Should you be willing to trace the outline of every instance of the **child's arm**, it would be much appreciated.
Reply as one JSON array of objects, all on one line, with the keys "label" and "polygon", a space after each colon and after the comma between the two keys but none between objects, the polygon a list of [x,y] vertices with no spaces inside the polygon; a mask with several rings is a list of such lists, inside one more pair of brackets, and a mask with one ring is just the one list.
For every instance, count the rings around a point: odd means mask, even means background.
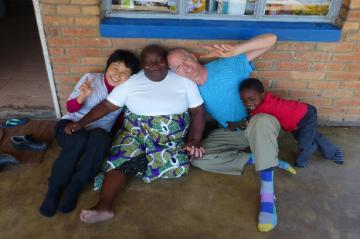
[{"label": "child's arm", "polygon": [[77,112],[80,108],[81,110],[82,104],[79,104],[76,98],[72,99],[71,99],[66,102],[66,107],[68,112],[70,113]]},{"label": "child's arm", "polygon": [[207,45],[200,46],[210,52],[206,54],[202,54],[199,56],[203,58],[222,57],[230,57],[244,53],[246,53],[247,60],[250,61],[256,58],[271,48],[276,43],[277,39],[276,35],[272,34],[262,34],[242,43],[233,45],[231,44],[215,44],[211,46]]},{"label": "child's arm", "polygon": [[95,80],[94,76],[90,79],[88,75],[85,75],[77,84],[74,89],[74,90],[69,97],[67,102],[66,105],[68,112],[72,113],[78,111],[83,105],[83,104],[93,91],[93,87],[92,85]]}]

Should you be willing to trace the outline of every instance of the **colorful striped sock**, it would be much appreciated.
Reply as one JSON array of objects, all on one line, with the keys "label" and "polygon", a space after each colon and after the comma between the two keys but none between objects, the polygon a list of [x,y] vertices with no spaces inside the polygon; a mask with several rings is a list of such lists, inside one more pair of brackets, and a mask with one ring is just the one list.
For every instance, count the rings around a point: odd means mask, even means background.
[{"label": "colorful striped sock", "polygon": [[335,152],[335,153],[332,159],[331,160],[337,164],[343,164],[344,162],[344,156],[342,151],[338,149]]},{"label": "colorful striped sock", "polygon": [[282,160],[279,160],[279,163],[278,168],[280,168],[284,170],[289,172],[290,173],[294,175],[296,174],[296,170],[288,163]]},{"label": "colorful striped sock", "polygon": [[[290,173],[295,175],[296,174],[296,170],[288,163],[282,160],[279,160],[279,163],[277,167],[284,170],[289,172]],[[249,165],[251,165],[255,163],[255,160],[253,154],[251,153],[248,160],[246,164]]]},{"label": "colorful striped sock", "polygon": [[252,153],[250,153],[249,158],[246,164],[249,165],[253,165],[255,162],[254,158]]},{"label": "colorful striped sock", "polygon": [[261,184],[260,197],[261,195],[260,206],[260,210],[259,217],[258,228],[260,232],[267,232],[273,229],[277,224],[277,217],[275,204],[274,199],[275,198],[274,191],[274,184],[273,179],[274,175],[274,171],[273,167],[268,169],[260,171]]}]

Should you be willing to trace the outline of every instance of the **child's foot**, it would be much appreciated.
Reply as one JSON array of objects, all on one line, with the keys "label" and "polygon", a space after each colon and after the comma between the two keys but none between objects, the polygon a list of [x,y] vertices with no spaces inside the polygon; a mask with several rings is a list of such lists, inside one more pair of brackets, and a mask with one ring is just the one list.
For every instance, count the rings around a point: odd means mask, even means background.
[{"label": "child's foot", "polygon": [[59,194],[57,193],[52,193],[48,192],[44,200],[39,209],[39,212],[44,216],[48,217],[52,217],[56,212],[59,200]]},{"label": "child's foot", "polygon": [[310,146],[300,151],[299,155],[297,157],[296,161],[295,166],[300,168],[304,168],[308,166],[309,166],[309,162],[310,158],[315,151],[317,150],[317,146],[316,143],[312,143]]},{"label": "child's foot", "polygon": [[277,224],[277,217],[275,204],[274,197],[275,199],[274,192],[274,184],[273,180],[274,176],[274,171],[271,167],[271,169],[263,170],[260,171],[261,184],[260,197],[261,195],[260,206],[260,210],[259,217],[258,228],[260,232],[267,232],[273,229]]},{"label": "child's foot", "polygon": [[[277,167],[286,171],[287,171],[292,174],[296,174],[296,170],[288,163],[282,160],[279,160],[279,163]],[[252,165],[255,164],[255,160],[253,155],[254,154],[250,153],[249,158],[246,164],[248,165]]]},{"label": "child's foot", "polygon": [[82,212],[80,214],[80,220],[85,223],[93,223],[102,222],[110,219],[114,217],[114,212],[112,211],[103,211],[97,210],[93,209],[95,210],[82,210]]},{"label": "child's foot", "polygon": [[74,209],[76,206],[78,197],[78,193],[65,192],[65,193],[60,203],[59,207],[59,211],[63,213],[69,213],[74,210]]},{"label": "child's foot", "polygon": [[295,164],[295,167],[300,168],[304,168],[309,166],[309,162],[303,162],[301,163],[295,162],[294,166]]},{"label": "child's foot", "polygon": [[334,156],[331,158],[331,162],[332,161],[337,164],[343,164],[344,162],[344,156],[342,151],[338,149],[335,152]]}]

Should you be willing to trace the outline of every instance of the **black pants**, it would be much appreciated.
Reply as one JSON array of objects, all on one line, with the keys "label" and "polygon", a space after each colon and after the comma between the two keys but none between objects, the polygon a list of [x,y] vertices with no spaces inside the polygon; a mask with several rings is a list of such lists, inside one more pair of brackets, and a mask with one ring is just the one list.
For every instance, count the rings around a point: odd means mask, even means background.
[{"label": "black pants", "polygon": [[293,136],[294,136],[298,143],[298,148],[300,152],[297,158],[296,163],[300,166],[304,166],[308,163],[311,156],[318,149],[326,159],[330,159],[334,156],[335,152],[338,148],[338,147],[330,142],[322,135],[318,132],[317,117],[317,111],[315,107],[311,105],[308,105],[308,111],[302,120],[300,121],[296,130],[292,132]]},{"label": "black pants", "polygon": [[51,175],[49,179],[49,188],[56,190],[62,190],[66,187],[71,188],[68,190],[81,191],[86,185],[97,173],[100,168],[103,161],[108,152],[111,145],[111,138],[110,133],[100,128],[88,130],[83,129],[71,135],[65,133],[64,130],[65,126],[72,121],[68,120],[60,120],[55,127],[55,137],[58,143],[62,148],[60,153],[53,165]]}]

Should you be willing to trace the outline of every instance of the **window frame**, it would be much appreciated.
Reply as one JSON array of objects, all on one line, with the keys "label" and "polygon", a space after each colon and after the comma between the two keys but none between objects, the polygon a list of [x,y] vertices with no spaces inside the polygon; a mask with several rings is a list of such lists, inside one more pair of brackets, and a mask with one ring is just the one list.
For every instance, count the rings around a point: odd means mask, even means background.
[{"label": "window frame", "polygon": [[153,13],[123,12],[114,12],[111,10],[112,6],[111,0],[102,0],[102,14],[104,18],[141,18],[145,19],[149,18],[154,19],[194,19],[224,21],[242,21],[283,22],[315,22],[334,23],[340,11],[342,0],[331,0],[329,11],[327,16],[300,16],[278,15],[265,15],[266,0],[257,0],[255,7],[254,15],[236,16],[223,15],[199,14],[190,14],[186,13],[186,0],[179,0],[179,14],[157,13]]}]

